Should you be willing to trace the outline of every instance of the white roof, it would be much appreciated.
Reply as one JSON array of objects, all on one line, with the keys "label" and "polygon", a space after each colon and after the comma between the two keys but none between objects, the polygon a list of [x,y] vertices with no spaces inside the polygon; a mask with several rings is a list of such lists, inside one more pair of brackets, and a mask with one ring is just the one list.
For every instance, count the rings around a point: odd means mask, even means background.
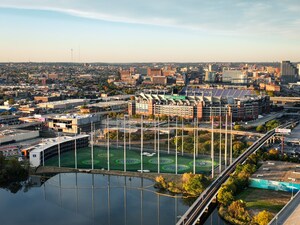
[{"label": "white roof", "polygon": [[51,138],[43,140],[44,141],[34,146],[33,147],[32,151],[29,153],[38,153],[42,152],[47,149],[58,144],[58,143],[62,143],[77,139],[83,138],[85,137],[89,137],[89,135],[78,135],[73,137],[67,136],[63,136],[55,138]]}]

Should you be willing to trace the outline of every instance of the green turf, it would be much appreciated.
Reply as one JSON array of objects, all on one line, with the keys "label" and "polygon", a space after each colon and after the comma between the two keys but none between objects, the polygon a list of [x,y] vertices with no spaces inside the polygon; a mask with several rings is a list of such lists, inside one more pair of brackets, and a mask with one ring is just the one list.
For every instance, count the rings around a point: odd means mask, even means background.
[{"label": "green turf", "polygon": [[[110,151],[110,170],[124,170],[124,153],[123,149],[112,148]],[[126,170],[129,171],[138,171],[141,167],[141,160],[140,151],[128,150],[126,152],[126,163],[127,161]],[[160,153],[160,172],[165,173],[175,173],[175,154]],[[88,148],[77,149],[77,162],[78,168],[83,169],[91,169],[91,151],[89,147]],[[94,169],[107,169],[107,149],[99,147],[94,147]],[[184,156],[178,155],[178,168],[177,166],[178,173],[193,172],[193,159],[191,156],[185,155]],[[196,159],[196,173],[209,173],[211,170],[211,160],[202,156]],[[152,172],[157,172],[158,168],[157,154],[151,156],[143,156],[143,170],[149,170]],[[64,167],[75,168],[75,155],[74,151],[70,151],[61,154],[61,166]],[[58,158],[59,157],[55,156],[45,161],[45,166],[58,166]],[[217,164],[215,161],[215,167]]]},{"label": "green turf", "polygon": [[245,201],[248,208],[254,210],[267,210],[271,212],[275,213],[279,212],[282,207],[290,200],[291,194],[287,192],[284,192],[271,190],[252,188],[248,188],[244,190],[237,196],[237,199],[241,199]]}]

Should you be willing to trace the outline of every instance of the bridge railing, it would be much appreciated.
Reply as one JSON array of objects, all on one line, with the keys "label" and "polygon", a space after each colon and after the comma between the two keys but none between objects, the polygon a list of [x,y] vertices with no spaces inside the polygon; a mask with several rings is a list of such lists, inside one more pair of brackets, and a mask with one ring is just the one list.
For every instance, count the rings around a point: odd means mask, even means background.
[{"label": "bridge railing", "polygon": [[284,224],[289,217],[293,212],[295,208],[299,205],[300,199],[300,191],[298,191],[294,197],[284,206],[274,218],[270,221],[268,225],[271,225]]}]

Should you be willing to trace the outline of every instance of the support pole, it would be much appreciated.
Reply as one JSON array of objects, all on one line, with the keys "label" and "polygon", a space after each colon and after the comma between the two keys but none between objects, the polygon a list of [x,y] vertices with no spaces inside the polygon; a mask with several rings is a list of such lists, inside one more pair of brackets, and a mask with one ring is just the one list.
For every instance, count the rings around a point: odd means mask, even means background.
[{"label": "support pole", "polygon": [[58,160],[59,167],[61,167],[61,157],[60,144],[60,135],[58,132],[58,158],[59,162]]},{"label": "support pole", "polygon": [[127,165],[126,158],[126,129],[125,131],[126,127],[126,126],[125,122],[126,124],[125,116],[124,114],[124,139],[123,137],[124,143],[124,171],[125,173],[127,169],[126,166],[127,166],[126,163]]},{"label": "support pole", "polygon": [[182,137],[181,140],[182,138],[181,142],[182,142],[181,146],[182,156],[184,155],[184,142],[183,129],[183,122],[184,118],[182,116],[182,125],[181,123],[182,127],[182,130],[181,128],[182,135],[181,135]]},{"label": "support pole", "polygon": [[119,146],[119,125],[118,116],[116,121],[117,125],[116,123],[117,132],[116,136],[118,137],[116,137],[117,139],[117,149]]},{"label": "support pole", "polygon": [[196,127],[195,123],[196,125],[196,121],[194,118],[194,130],[193,128],[194,132],[193,131],[194,135],[194,144],[193,159],[193,174],[197,173],[196,172],[196,156],[195,158],[196,154],[196,129],[195,125]]},{"label": "support pole", "polygon": [[176,130],[175,141],[175,174],[178,174],[178,170],[177,166],[178,164],[177,153],[177,149],[178,143],[177,145],[178,140],[177,129],[178,122],[177,124],[178,120],[176,116],[176,126],[175,130],[176,128],[175,132]]},{"label": "support pole", "polygon": [[170,119],[168,114],[168,142],[167,140],[168,144],[168,155],[170,152]]},{"label": "support pole", "polygon": [[232,112],[230,112],[230,119],[231,117],[230,122],[230,164],[232,164],[233,160],[233,133],[232,135],[233,129],[232,131],[233,125],[232,116]]},{"label": "support pole", "polygon": [[158,139],[157,140],[158,144],[157,149],[158,153],[157,157],[158,163],[158,175],[160,172],[160,142],[159,144],[160,140],[159,127],[159,117],[158,120]]},{"label": "support pole", "polygon": [[219,174],[221,174],[222,168],[222,109],[220,106],[220,122],[219,124],[220,128],[219,132],[220,130],[219,134],[220,136],[219,143],[220,141],[219,146]]},{"label": "support pole", "polygon": [[141,173],[143,173],[143,137],[144,139],[143,132],[143,114],[141,117],[141,149],[140,147],[141,151],[140,155],[141,159]]},{"label": "support pole", "polygon": [[110,171],[110,139],[109,124],[109,115],[107,115],[107,170]]},{"label": "support pole", "polygon": [[211,115],[211,124],[212,122],[211,127],[212,125],[211,129],[212,133],[211,131],[211,151],[212,169],[211,167],[212,171],[211,170],[212,174],[212,178],[214,178],[214,118],[212,114]]},{"label": "support pole", "polygon": [[93,137],[93,124],[91,121],[91,157],[92,171],[94,168],[94,151],[93,146],[94,142]]},{"label": "support pole", "polygon": [[75,138],[75,144],[74,148],[75,147],[74,152],[75,156],[74,154],[75,162],[75,168],[76,170],[78,166],[77,165],[77,133],[76,131]]},{"label": "support pole", "polygon": [[228,158],[227,154],[228,150],[227,151],[228,145],[228,116],[226,111],[225,124],[225,169],[227,168]]}]

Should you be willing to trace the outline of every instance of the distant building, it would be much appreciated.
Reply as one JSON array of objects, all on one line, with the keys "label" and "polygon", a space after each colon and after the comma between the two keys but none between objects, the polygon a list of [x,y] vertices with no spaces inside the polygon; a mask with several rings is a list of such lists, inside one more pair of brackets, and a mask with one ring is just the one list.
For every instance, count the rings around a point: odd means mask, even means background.
[{"label": "distant building", "polygon": [[296,67],[289,61],[282,61],[281,64],[281,82],[284,84],[293,83],[297,82],[298,78],[298,72]]},{"label": "distant building", "polygon": [[205,73],[205,82],[215,82],[216,78],[216,73],[215,72],[207,71]]},{"label": "distant building", "polygon": [[38,103],[47,102],[56,101],[60,100],[60,97],[58,96],[34,96],[34,101]]},{"label": "distant building", "polygon": [[19,116],[11,115],[2,115],[4,116],[0,116],[0,126],[13,125],[18,124],[20,123]]},{"label": "distant building", "polygon": [[139,76],[135,76],[134,73],[134,68],[129,69],[131,70],[121,70],[120,73],[120,77],[122,81],[128,84],[135,85],[136,85],[137,82],[139,78]]},{"label": "distant building", "polygon": [[33,139],[39,137],[39,131],[37,130],[30,131],[28,130],[12,129],[8,129],[6,130],[1,130],[0,133],[0,145],[10,144],[13,143],[22,141],[27,140]]},{"label": "distant building", "polygon": [[223,72],[222,77],[222,81],[224,82],[236,84],[246,84],[248,83],[248,79],[247,72],[244,72],[240,70],[234,70],[224,69]]},{"label": "distant building", "polygon": [[166,85],[167,83],[167,77],[165,76],[152,76],[151,80],[152,78],[152,83],[155,84],[162,85]]},{"label": "distant building", "polygon": [[77,106],[83,105],[89,101],[85,99],[68,99],[70,100],[66,100],[51,102],[47,102],[38,104],[39,109],[40,108],[51,109],[64,109],[73,108]]},{"label": "distant building", "polygon": [[148,68],[147,71],[147,76],[153,77],[154,76],[162,76],[163,75],[162,70],[161,68]]}]

